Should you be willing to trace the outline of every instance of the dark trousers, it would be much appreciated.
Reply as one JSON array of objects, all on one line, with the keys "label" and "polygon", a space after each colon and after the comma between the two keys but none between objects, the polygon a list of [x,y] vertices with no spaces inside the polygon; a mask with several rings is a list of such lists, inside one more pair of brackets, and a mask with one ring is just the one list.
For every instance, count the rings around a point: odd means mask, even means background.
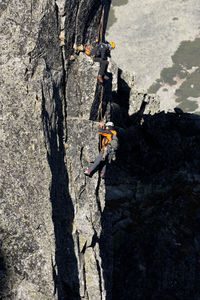
[{"label": "dark trousers", "polygon": [[104,76],[106,71],[107,71],[107,67],[109,63],[107,60],[103,60],[102,58],[98,57],[94,57],[94,62],[99,62],[100,64],[99,74],[100,76]]},{"label": "dark trousers", "polygon": [[93,164],[90,169],[92,172],[96,170],[99,165],[100,165],[101,169],[101,172],[105,174],[106,170],[107,161],[107,157],[106,159],[102,161],[103,155],[103,153],[100,153],[95,160]]}]

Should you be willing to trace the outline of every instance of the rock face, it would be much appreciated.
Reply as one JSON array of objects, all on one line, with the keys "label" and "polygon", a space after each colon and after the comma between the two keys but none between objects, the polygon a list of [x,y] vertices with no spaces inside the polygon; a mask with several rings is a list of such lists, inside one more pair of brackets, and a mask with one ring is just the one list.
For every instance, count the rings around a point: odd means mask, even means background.
[{"label": "rock face", "polygon": [[121,68],[135,74],[137,86],[146,90],[150,93],[156,93],[161,99],[161,109],[167,112],[178,106],[185,112],[196,113],[200,113],[200,92],[199,85],[195,83],[199,81],[199,72],[200,66],[198,58],[199,56],[198,51],[200,43],[199,33],[200,23],[199,17],[200,3],[198,0],[189,0],[185,1],[179,0],[173,2],[169,1],[164,2],[159,0],[142,0],[139,2],[136,0],[113,0],[109,16],[107,31],[107,39],[115,41],[117,46],[113,54],[113,58]]},{"label": "rock face", "polygon": [[[73,52],[73,43],[85,43],[97,34],[97,21],[100,15],[100,2],[90,1],[38,1],[33,3],[29,1],[4,1],[0,4],[1,12],[1,26],[2,30],[1,55],[1,163],[2,170],[1,179],[1,218],[0,222],[1,232],[1,299],[63,299],[67,297],[71,299],[80,299],[78,265],[72,233],[72,225],[74,218],[74,206],[69,192],[67,171],[65,159],[65,149],[66,129],[65,124],[66,105],[65,84],[70,56]],[[61,41],[65,46],[60,47]]]},{"label": "rock face", "polygon": [[[61,1],[38,1],[34,3],[24,2],[4,1],[0,4],[2,29],[1,84],[1,163],[2,169],[1,180],[0,233],[1,237],[0,260],[0,293],[3,300],[36,299],[40,300],[61,299],[71,300],[116,299],[196,299],[200,298],[198,265],[199,261],[199,202],[200,186],[199,163],[200,121],[198,116],[185,114],[180,110],[166,114],[160,111],[160,102],[157,96],[148,94],[135,88],[135,78],[120,69],[111,60],[108,71],[109,79],[103,87],[97,82],[98,64],[92,64],[91,59],[76,49],[82,44],[94,42],[97,36],[101,11],[100,0]],[[113,120],[117,127],[120,144],[116,161],[109,166],[105,181],[101,180],[97,171],[92,178],[85,177],[83,172],[94,160],[98,153],[98,120]],[[106,1],[106,16],[110,2]]]}]

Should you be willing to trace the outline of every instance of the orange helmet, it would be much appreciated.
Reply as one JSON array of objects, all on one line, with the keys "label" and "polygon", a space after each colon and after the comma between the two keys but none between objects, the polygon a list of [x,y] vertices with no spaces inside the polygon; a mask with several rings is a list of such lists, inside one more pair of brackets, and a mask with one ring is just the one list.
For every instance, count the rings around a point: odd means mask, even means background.
[{"label": "orange helmet", "polygon": [[115,43],[113,42],[109,42],[109,43],[114,50],[115,47]]}]

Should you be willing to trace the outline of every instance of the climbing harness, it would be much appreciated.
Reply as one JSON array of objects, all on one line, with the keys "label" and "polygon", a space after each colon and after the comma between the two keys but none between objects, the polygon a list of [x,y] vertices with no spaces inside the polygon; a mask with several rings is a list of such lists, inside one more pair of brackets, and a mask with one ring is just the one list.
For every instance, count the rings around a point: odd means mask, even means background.
[{"label": "climbing harness", "polygon": [[100,141],[102,142],[98,145],[102,145],[101,149],[100,149],[103,155],[102,156],[102,160],[105,160],[107,156],[108,158],[108,162],[111,163],[111,160],[115,160],[116,159],[115,152],[116,151],[118,147],[118,142],[117,133],[115,130],[111,130],[110,128],[109,132],[105,131],[106,132],[100,132],[99,137],[104,139],[103,140],[103,144],[101,139]]}]

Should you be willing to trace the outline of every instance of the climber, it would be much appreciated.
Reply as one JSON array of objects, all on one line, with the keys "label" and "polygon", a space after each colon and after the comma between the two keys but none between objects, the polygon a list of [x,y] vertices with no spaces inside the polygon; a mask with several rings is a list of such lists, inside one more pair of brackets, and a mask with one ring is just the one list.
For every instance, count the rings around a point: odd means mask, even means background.
[{"label": "climber", "polygon": [[102,144],[102,149],[99,155],[98,155],[90,169],[87,170],[83,173],[87,176],[92,177],[93,174],[96,170],[99,165],[101,171],[100,175],[103,180],[105,177],[106,169],[108,161],[110,164],[111,160],[115,160],[115,151],[117,148],[118,144],[117,133],[114,129],[114,125],[113,122],[107,122],[104,127],[104,125],[100,121],[99,126],[99,135],[103,137],[101,144]]},{"label": "climber", "polygon": [[103,79],[108,80],[109,78],[105,73],[107,69],[107,67],[109,63],[107,59],[109,56],[110,58],[110,51],[115,48],[115,43],[113,42],[109,42],[111,43],[105,42],[107,43],[102,43],[98,44],[95,48],[92,49],[91,53],[91,57],[92,57],[94,62],[98,62],[100,63],[100,67],[98,76],[98,80],[102,83],[103,83]]}]

